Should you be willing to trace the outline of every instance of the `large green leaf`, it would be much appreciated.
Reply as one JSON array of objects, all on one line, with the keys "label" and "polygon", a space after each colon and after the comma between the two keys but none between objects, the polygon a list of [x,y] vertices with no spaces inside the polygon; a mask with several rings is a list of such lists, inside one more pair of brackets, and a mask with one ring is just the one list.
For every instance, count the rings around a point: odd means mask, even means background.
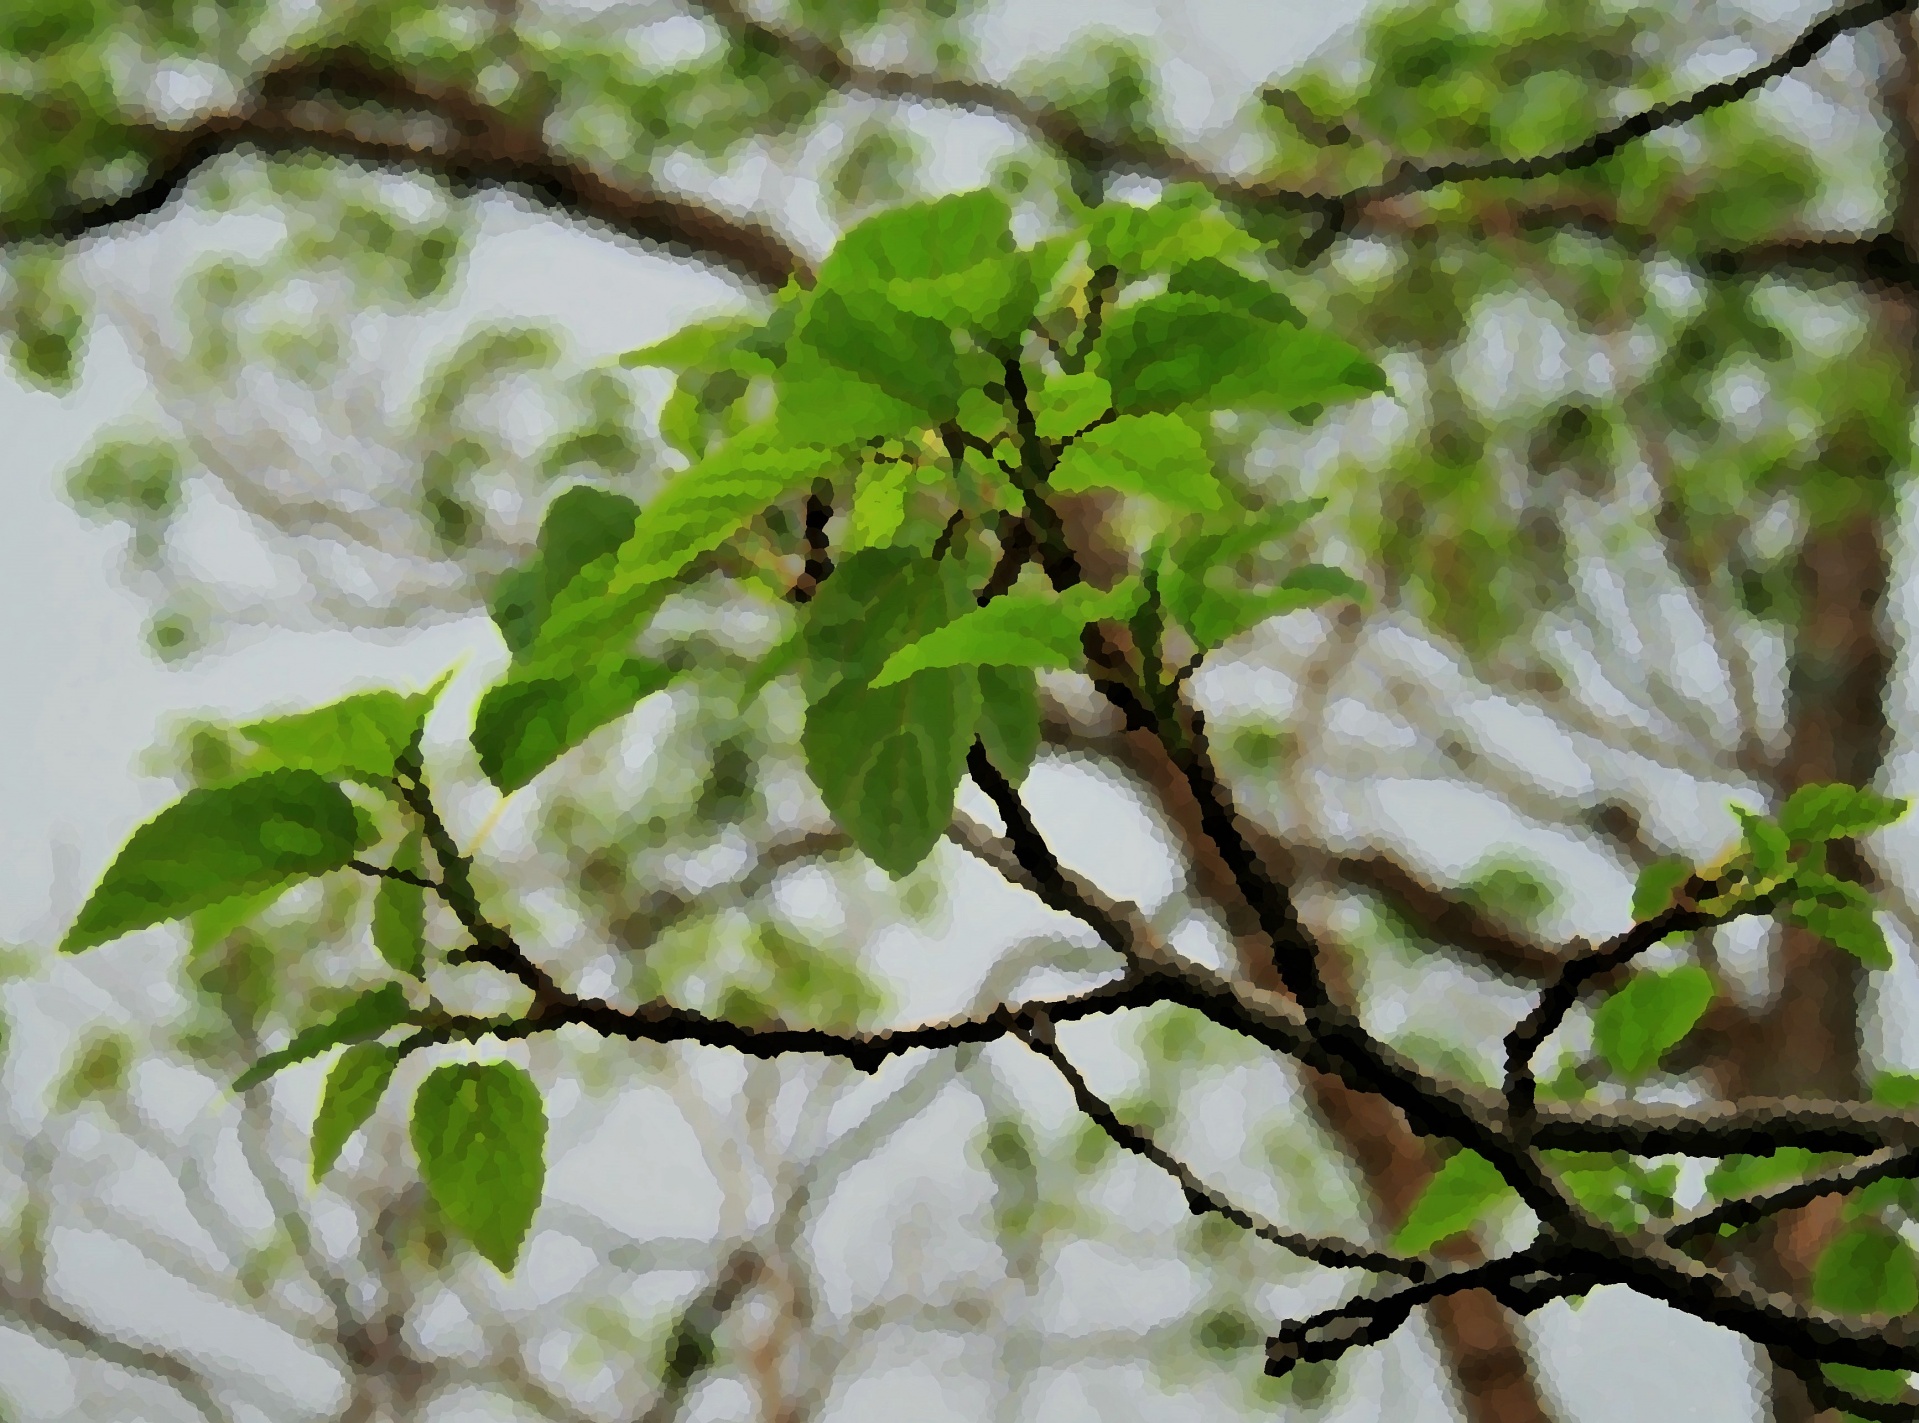
[{"label": "large green leaf", "polygon": [[1115,408],[1123,412],[1169,411],[1190,404],[1206,409],[1247,408],[1288,410],[1358,397],[1387,388],[1383,373],[1348,343],[1316,329],[1265,321],[1206,296],[1167,294],[1120,308],[1108,316],[1097,345],[1098,371],[1112,389]]},{"label": "large green leaf", "polygon": [[526,1073],[515,1065],[462,1063],[442,1065],[423,1081],[415,1098],[410,1133],[424,1181],[446,1218],[502,1273],[512,1272],[540,1201],[544,1183],[546,1120],[539,1092]]},{"label": "large green leaf", "polygon": [[399,1048],[364,1041],[347,1047],[328,1073],[311,1132],[311,1177],[316,1185],[331,1168],[346,1142],[372,1114],[400,1060]]},{"label": "large green leaf", "polygon": [[338,870],[376,839],[375,829],[336,786],[309,770],[281,768],[223,786],[195,789],[134,832],[106,872],[61,944],[62,952],[77,952],[103,944],[134,930],[186,916],[237,897],[260,893],[288,881]]},{"label": "large green leaf", "polygon": [[637,504],[621,495],[587,485],[568,489],[552,501],[543,520],[535,556],[502,580],[492,600],[492,615],[511,651],[517,655],[533,642],[556,594],[591,564],[610,555],[633,535],[641,511]]},{"label": "large green leaf", "polygon": [[936,277],[894,278],[885,283],[885,297],[897,309],[932,321],[945,328],[970,330],[993,342],[1006,342],[1026,328],[1032,318],[1042,293],[1028,253],[1002,253],[961,270]]},{"label": "large green leaf", "polygon": [[946,276],[964,271],[1012,249],[1009,208],[1004,199],[988,190],[977,190],[923,202],[898,206],[875,215],[850,228],[819,267],[818,290],[882,285],[896,279],[912,281]]},{"label": "large green leaf", "polygon": [[1409,1211],[1394,1238],[1393,1249],[1406,1253],[1423,1254],[1438,1242],[1469,1228],[1500,1200],[1514,1192],[1491,1162],[1468,1148],[1455,1153],[1433,1176]]},{"label": "large green leaf", "polygon": [[802,742],[809,772],[830,812],[868,857],[897,878],[919,865],[951,819],[953,798],[981,711],[978,679],[970,668],[931,668],[884,688],[869,685],[891,652],[948,621],[970,602],[962,572],[949,561],[935,563],[909,550],[875,549],[847,556],[808,608],[803,679],[809,702]]},{"label": "large green leaf", "polygon": [[1167,188],[1153,206],[1141,207],[1119,202],[1106,203],[1094,213],[1088,226],[1089,260],[1094,267],[1112,266],[1128,277],[1145,275],[1196,260],[1255,252],[1260,244],[1220,213],[1213,197],[1199,184],[1180,184]]},{"label": "large green leaf", "polygon": [[1149,496],[1177,510],[1212,511],[1222,508],[1223,494],[1200,434],[1183,420],[1168,414],[1123,415],[1082,435],[1063,451],[1048,481],[1060,491],[1075,492],[1099,486]]},{"label": "large green leaf", "polygon": [[1642,971],[1635,974],[1630,982],[1603,1002],[1594,1016],[1595,1045],[1617,1074],[1635,1081],[1655,1067],[1661,1057],[1693,1028],[1711,1002],[1714,991],[1709,974],[1694,964],[1664,972]]},{"label": "large green leaf", "polygon": [[1178,267],[1171,275],[1167,288],[1168,294],[1207,297],[1265,321],[1281,324],[1304,325],[1304,318],[1295,306],[1270,285],[1214,258],[1207,258]]},{"label": "large green leaf", "polygon": [[983,706],[977,732],[991,763],[1016,787],[1023,782],[1035,758],[1041,738],[1040,711],[1036,681],[1032,672],[1026,668],[983,665],[977,671]]},{"label": "large green leaf", "polygon": [[1861,1223],[1850,1227],[1835,1237],[1822,1253],[1813,1273],[1812,1290],[1815,1302],[1826,1308],[1842,1314],[1903,1316],[1919,1306],[1919,1267],[1910,1246],[1896,1233],[1876,1223]]},{"label": "large green leaf", "polygon": [[888,659],[871,685],[882,689],[929,668],[996,666],[1059,669],[1075,665],[1080,656],[1080,638],[1086,624],[1111,618],[1125,620],[1137,609],[1145,595],[1137,579],[1128,578],[1106,593],[1080,583],[1058,595],[1014,591],[1002,595],[901,648]]},{"label": "large green leaf", "polygon": [[727,316],[689,324],[659,342],[624,353],[618,359],[622,366],[676,369],[710,363],[715,356],[726,353],[746,335],[761,328],[764,323],[751,317]]},{"label": "large green leaf", "polygon": [[795,446],[815,446],[828,449],[856,446],[874,438],[899,436],[926,426],[929,416],[915,405],[889,395],[877,385],[825,360],[819,353],[799,345],[781,369],[777,383],[778,397],[775,425],[780,441]]},{"label": "large green leaf", "polygon": [[631,711],[641,700],[668,685],[674,675],[661,664],[647,659],[615,656],[591,663],[577,671],[546,675],[515,673],[486,692],[477,708],[472,741],[482,770],[504,795],[517,790],[594,731]]},{"label": "large green leaf", "polygon": [[235,1080],[234,1090],[245,1091],[293,1064],[314,1058],[340,1044],[369,1041],[410,1020],[412,1011],[399,984],[390,983],[360,994],[326,1021],[302,1030],[282,1049],[264,1055]]},{"label": "large green leaf", "polygon": [[795,448],[765,443],[770,433],[765,427],[739,437],[677,477],[643,511],[633,531],[612,556],[594,560],[557,593],[539,633],[516,666],[516,675],[527,680],[570,677],[587,661],[597,662],[602,653],[625,650],[624,646],[680,574],[700,556],[715,549],[762,509],[840,462],[839,454],[814,447]]},{"label": "large green leaf", "polygon": [[[375,893],[371,929],[375,949],[394,969],[418,978],[424,972],[424,888],[398,879],[381,878]],[[416,830],[404,838],[388,865],[392,869],[418,874],[422,868],[420,832]]]}]

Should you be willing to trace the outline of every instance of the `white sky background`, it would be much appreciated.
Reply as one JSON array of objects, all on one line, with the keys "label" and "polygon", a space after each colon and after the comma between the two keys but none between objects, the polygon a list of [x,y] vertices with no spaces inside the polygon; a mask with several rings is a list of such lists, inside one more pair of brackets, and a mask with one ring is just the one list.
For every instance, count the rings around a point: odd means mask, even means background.
[{"label": "white sky background", "polygon": [[[175,794],[171,783],[141,776],[137,765],[168,720],[185,711],[235,717],[322,702],[358,685],[423,685],[463,654],[470,659],[435,725],[443,739],[458,739],[471,702],[506,660],[492,623],[478,618],[387,643],[346,634],[273,633],[180,670],[164,667],[148,653],[142,632],[152,609],[118,581],[123,533],[83,522],[59,494],[59,479],[103,427],[136,415],[152,393],[125,345],[109,326],[94,324],[80,388],[65,398],[30,390],[0,371],[0,430],[7,480],[0,515],[0,693],[0,943],[51,943],[128,830]],[[650,341],[730,299],[718,278],[620,248],[498,204],[471,261],[448,335],[481,316],[552,319],[571,336],[571,360],[589,364]],[[1572,1423],[1646,1417],[1646,1389],[1657,1383],[1661,1418],[1740,1423],[1756,1415],[1742,1347],[1728,1335],[1609,1289],[1576,1312],[1557,1304],[1536,1317],[1552,1367],[1545,1385]],[[1128,0],[1096,8],[1104,26],[1156,37],[1178,127],[1196,133],[1226,118],[1242,91],[1283,71],[1356,15],[1359,7],[1302,0]],[[1512,822],[1502,811],[1453,802],[1400,806],[1440,862],[1466,842],[1497,843]],[[1005,58],[1052,49],[1082,27],[1092,7],[1016,0],[994,12]],[[105,964],[55,967],[32,993],[33,1002],[59,1019],[116,1012],[95,984],[148,981]],[[1099,840],[1110,824],[1091,800],[1056,801],[1048,822],[1064,852],[1096,875],[1113,852]],[[175,244],[180,254],[200,238],[178,221],[160,233],[100,243],[88,260],[108,272]],[[939,186],[968,187],[985,158],[962,148],[990,133],[977,119],[956,120],[940,153]],[[895,1418],[926,1402],[904,1375],[874,1380],[842,1417]],[[63,1417],[56,1383],[39,1392],[15,1368],[39,1357],[0,1348],[0,1379],[32,1416]],[[1367,1368],[1399,1399],[1419,1384],[1410,1331],[1396,1345],[1372,1350]],[[1600,931],[1621,887],[1592,878],[1574,888]],[[51,1072],[59,1033],[29,1013],[16,1021],[22,1047],[39,1034]],[[1917,616],[1908,557],[1901,557],[1900,602]],[[1490,733],[1509,747],[1525,748],[1525,732],[1502,723]],[[141,935],[99,957],[149,952],[153,938]],[[1375,1395],[1361,1388],[1349,1405],[1352,1418],[1369,1417]],[[1696,831],[1710,839],[1718,807],[1702,807]],[[459,818],[470,828],[489,807],[473,804]],[[1445,1403],[1426,1393],[1422,1405],[1443,1418]],[[1915,780],[1895,761],[1895,790]],[[1053,1415],[1070,1419],[1076,1408],[1062,1397]],[[1555,752],[1549,737],[1531,747],[1543,759]],[[1890,1056],[1913,1060],[1895,1033]],[[802,234],[821,247],[831,232]]]}]

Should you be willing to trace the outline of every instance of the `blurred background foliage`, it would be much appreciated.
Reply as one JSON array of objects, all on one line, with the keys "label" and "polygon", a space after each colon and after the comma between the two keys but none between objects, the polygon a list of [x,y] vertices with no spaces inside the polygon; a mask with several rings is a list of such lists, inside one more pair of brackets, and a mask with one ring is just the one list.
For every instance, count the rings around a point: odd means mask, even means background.
[{"label": "blurred background foliage", "polygon": [[[1002,8],[857,0],[277,4],[14,0],[0,9],[0,313],[19,380],[63,393],[110,328],[153,382],[150,413],[109,428],[64,477],[77,510],[127,529],[126,568],[163,659],[206,657],[280,627],[343,627],[383,638],[496,608],[555,494],[583,483],[644,501],[740,393],[722,381],[676,391],[582,354],[567,329],[516,316],[512,273],[472,277],[486,246],[551,227],[556,263],[585,235],[721,273],[731,311],[764,313],[781,276],[874,208],[986,176],[1035,235],[1099,199],[1151,202],[1164,181],[1208,180],[1259,238],[1288,297],[1387,366],[1394,392],[1310,426],[1221,418],[1211,452],[1232,481],[1264,498],[1328,497],[1319,555],[1365,578],[1378,596],[1364,617],[1295,615],[1242,637],[1195,684],[1239,800],[1333,942],[1369,1023],[1421,1061],[1476,1079],[1555,944],[1617,923],[1639,864],[1722,848],[1728,795],[1764,803],[1811,779],[1873,780],[1897,745],[1893,563],[1910,437],[1914,302],[1911,31],[1875,27],[1765,92],[1571,173],[1441,187],[1360,206],[1330,242],[1319,211],[1284,194],[1344,192],[1414,161],[1544,153],[1775,53],[1814,16],[1806,7],[1500,0],[1377,7],[1296,67],[1242,84],[1231,45],[1291,11],[1220,19],[1211,62],[1105,29],[1023,51]],[[66,1417],[423,1417],[466,1406],[548,1418],[862,1416],[930,1357],[959,1416],[1177,1416],[1183,1400],[1227,1415],[1316,1414],[1583,1419],[1562,1334],[1435,1310],[1428,1335],[1269,1384],[1257,1365],[1271,1323],[1325,1286],[1254,1239],[1187,1213],[1176,1191],[1040,1089],[1016,1047],[885,1074],[563,1038],[518,1050],[551,1088],[556,1174],[598,1183],[548,1205],[522,1278],[505,1287],[447,1245],[385,1113],[317,1194],[303,1186],[308,1081],[234,1100],[220,1084],[373,969],[368,889],[329,885],[242,922],[202,923],[172,958],[104,960],[92,1007],[13,1037],[1,1317],[15,1370],[72,1370],[16,1405]],[[956,855],[894,885],[834,833],[800,771],[798,695],[751,672],[785,632],[714,569],[662,616],[663,656],[698,669],[487,819],[471,755],[442,735],[435,771],[472,789],[484,897],[569,981],[750,1018],[861,1026],[1001,998],[1037,975],[1083,971],[1086,947],[989,900]],[[1433,1166],[1419,1145],[1174,1010],[1073,1037],[1122,1111],[1265,1214],[1303,1231],[1391,1229]],[[1767,1089],[1849,1097],[1896,1058],[1901,1004],[1866,996],[1852,964],[1809,943],[1720,935],[1679,950],[1731,994],[1648,1083],[1605,1082],[1577,1018],[1555,1091],[1682,1099]],[[1141,900],[1160,932],[1233,961],[1244,945],[1179,814],[1068,677],[1052,678],[1036,799],[1095,878]],[[276,1373],[105,1317],[85,1284],[128,1253],[192,1291],[210,1330],[243,1311],[307,1364]],[[1760,1279],[1804,1291],[1841,1223],[1802,1211],[1755,1248]],[[222,774],[226,730],[180,725],[155,761],[184,784]],[[1626,1210],[1702,1183],[1678,1161],[1617,1170]],[[52,1015],[41,954],[9,958],[15,1023]],[[217,576],[196,527],[263,552],[252,581]],[[1128,547],[1123,506],[1072,500],[1085,542]],[[149,237],[74,241],[115,215],[151,218],[161,182],[171,199]],[[1896,858],[1876,863],[1907,946],[1918,923]],[[1759,1374],[1760,1407],[1810,1418],[1796,1385]]]}]

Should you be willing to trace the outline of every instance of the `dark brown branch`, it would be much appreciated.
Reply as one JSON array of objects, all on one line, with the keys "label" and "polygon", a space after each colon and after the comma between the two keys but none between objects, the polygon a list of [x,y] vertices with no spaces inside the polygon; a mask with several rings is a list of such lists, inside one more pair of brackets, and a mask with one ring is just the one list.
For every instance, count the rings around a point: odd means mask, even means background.
[{"label": "dark brown branch", "polygon": [[809,494],[805,510],[805,561],[801,576],[790,593],[793,602],[803,604],[811,600],[834,567],[828,544],[827,527],[833,514],[831,485],[820,479]]},{"label": "dark brown branch", "polygon": [[435,881],[414,873],[391,867],[377,866],[355,859],[348,862],[347,867],[369,877],[382,878],[412,885],[425,890],[439,891],[440,887]]},{"label": "dark brown branch", "polygon": [[[727,216],[691,200],[625,186],[550,148],[536,124],[521,124],[457,88],[411,78],[353,48],[300,53],[261,76],[250,99],[235,111],[211,115],[183,131],[148,124],[130,131],[147,171],[134,187],[113,200],[67,206],[47,218],[0,225],[0,245],[36,240],[69,240],[156,215],[215,157],[244,149],[271,155],[317,154],[433,175],[459,193],[493,187],[523,193],[537,202],[681,256],[723,265],[770,290],[808,272],[808,265],[783,239],[756,223]],[[430,131],[404,121],[408,115],[427,117]]]},{"label": "dark brown branch", "polygon": [[1081,1073],[1057,1046],[1044,1013],[1031,1013],[1032,1026],[1016,1029],[1016,1035],[1036,1052],[1047,1058],[1065,1079],[1081,1112],[1098,1125],[1116,1144],[1156,1165],[1178,1182],[1190,1209],[1196,1214],[1213,1213],[1291,1253],[1331,1268],[1356,1268],[1402,1276],[1415,1281],[1425,1278],[1428,1269],[1422,1261],[1386,1254],[1335,1238],[1306,1236],[1284,1230],[1258,1218],[1204,1182],[1191,1169],[1156,1144],[1144,1131],[1126,1125],[1106,1102],[1093,1092]]},{"label": "dark brown branch", "polygon": [[1763,1155],[1792,1147],[1819,1152],[1874,1153],[1890,1147],[1919,1147],[1919,1115],[1872,1104],[1785,1099],[1748,1099],[1735,1103],[1709,1103],[1694,1107],[1622,1106],[1598,1108],[1557,1103],[1539,1103],[1531,1141],[1541,1150],[1622,1151],[1641,1156],[1680,1154],[1711,1158],[1733,1155]]}]

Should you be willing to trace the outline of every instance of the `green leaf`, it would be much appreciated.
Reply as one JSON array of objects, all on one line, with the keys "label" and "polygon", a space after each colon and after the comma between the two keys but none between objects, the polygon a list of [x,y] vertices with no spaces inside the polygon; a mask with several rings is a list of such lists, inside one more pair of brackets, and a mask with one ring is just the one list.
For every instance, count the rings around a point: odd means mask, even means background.
[{"label": "green leaf", "polygon": [[936,423],[954,416],[960,392],[965,386],[952,333],[945,324],[900,310],[879,290],[817,291],[795,339],[828,361],[922,413],[922,423]]},{"label": "green leaf", "polygon": [[1877,1074],[1872,1085],[1871,1098],[1875,1102],[1903,1110],[1908,1110],[1919,1105],[1919,1074],[1904,1071],[1888,1070]]},{"label": "green leaf", "polygon": [[238,733],[261,749],[243,760],[244,769],[255,772],[278,768],[304,769],[326,777],[380,782],[394,775],[395,763],[417,738],[437,694],[438,688],[409,697],[386,689],[356,694],[317,709],[242,726]]},{"label": "green leaf", "polygon": [[1277,587],[1267,590],[1248,590],[1207,585],[1183,621],[1188,631],[1201,648],[1213,649],[1270,618],[1344,598],[1364,602],[1366,587],[1341,570],[1321,565],[1306,565],[1288,574]]},{"label": "green leaf", "polygon": [[797,348],[780,372],[775,426],[779,440],[785,444],[833,449],[858,445],[872,438],[901,436],[926,426],[927,414],[912,403],[894,398],[877,385],[831,363],[803,346]]},{"label": "green leaf", "polygon": [[246,894],[222,901],[194,913],[191,917],[191,953],[196,956],[212,945],[223,939],[277,901],[294,882],[290,880],[280,882],[256,893]]},{"label": "green leaf", "polygon": [[1304,325],[1304,317],[1294,305],[1270,285],[1216,259],[1208,258],[1177,268],[1171,275],[1167,289],[1170,295],[1193,295],[1211,298],[1225,306],[1243,311],[1261,320],[1277,324]]},{"label": "green leaf", "polygon": [[412,1011],[399,984],[391,983],[361,993],[327,1020],[299,1031],[285,1047],[260,1058],[234,1081],[234,1091],[246,1091],[290,1065],[313,1058],[338,1045],[373,1039],[410,1020]]},{"label": "green leaf", "polygon": [[611,650],[621,650],[678,576],[700,556],[719,547],[756,513],[840,462],[840,455],[823,449],[768,446],[766,428],[739,437],[677,477],[644,509],[633,531],[610,558],[595,559],[559,591],[519,670],[526,680],[575,677],[583,663]]},{"label": "green leaf", "polygon": [[1595,1044],[1615,1072],[1629,1080],[1636,1080],[1655,1067],[1660,1058],[1692,1029],[1712,1000],[1714,989],[1708,973],[1694,964],[1664,972],[1646,971],[1635,973],[1627,985],[1610,996],[1597,1010],[1594,1020]]},{"label": "green leaf", "polygon": [[955,274],[1013,249],[1007,201],[991,191],[982,189],[884,210],[850,228],[820,265],[816,290],[882,285],[894,279],[919,280]]},{"label": "green leaf", "polygon": [[1790,922],[1809,929],[1855,957],[1870,968],[1882,970],[1891,968],[1892,958],[1889,946],[1871,908],[1854,905],[1839,907],[1800,900],[1788,906],[1787,916]]},{"label": "green leaf", "polygon": [[861,467],[857,477],[843,547],[848,552],[891,545],[905,520],[905,500],[917,474],[914,465],[902,459],[879,460],[870,458]]},{"label": "green leaf", "polygon": [[1497,1202],[1514,1192],[1491,1162],[1470,1149],[1462,1149],[1447,1160],[1428,1182],[1393,1239],[1393,1249],[1406,1254],[1423,1254],[1441,1241],[1468,1229]]},{"label": "green leaf", "polygon": [[1840,783],[1805,785],[1794,792],[1780,812],[1779,826],[1793,842],[1814,843],[1862,835],[1894,823],[1908,811],[1909,801],[1888,798]]},{"label": "green leaf", "polygon": [[1786,834],[1778,825],[1740,805],[1735,804],[1730,807],[1743,826],[1743,841],[1747,855],[1751,858],[1755,874],[1761,879],[1775,879],[1785,873],[1790,863],[1789,842]]},{"label": "green leaf", "polygon": [[1068,668],[1079,660],[1081,632],[1092,621],[1129,618],[1145,597],[1138,579],[1128,578],[1107,593],[1079,583],[1058,596],[1012,591],[974,609],[893,653],[870,685],[882,689],[928,668],[993,666],[1039,668]]},{"label": "green leaf", "polygon": [[1088,226],[1089,260],[1094,267],[1114,266],[1127,276],[1140,276],[1165,269],[1174,263],[1254,252],[1260,244],[1220,213],[1210,194],[1198,184],[1180,184],[1164,189],[1157,204],[1145,208],[1115,201],[1099,207]]},{"label": "green leaf", "polygon": [[803,678],[809,702],[802,742],[809,773],[832,815],[867,856],[897,879],[916,867],[929,853],[951,819],[953,798],[981,711],[978,678],[969,667],[929,668],[883,688],[868,685],[892,651],[945,623],[970,602],[962,573],[951,560],[934,563],[909,550],[873,549],[847,556],[807,608]]},{"label": "green leaf", "polygon": [[447,1219],[503,1274],[513,1270],[543,1193],[546,1120],[539,1092],[526,1073],[515,1065],[462,1063],[444,1065],[425,1078],[415,1098],[410,1132],[424,1182]]},{"label": "green leaf", "polygon": [[1049,481],[1054,488],[1071,493],[1100,486],[1154,497],[1171,508],[1208,512],[1222,508],[1222,491],[1199,433],[1183,420],[1168,414],[1122,416],[1087,432],[1063,451]]},{"label": "green leaf", "polygon": [[1842,1314],[1903,1316],[1919,1305],[1919,1270],[1910,1247],[1895,1232],[1876,1224],[1859,1224],[1839,1233],[1824,1250],[1815,1268],[1812,1283],[1813,1299],[1822,1307]]},{"label": "green leaf", "polygon": [[[372,937],[375,948],[394,969],[417,978],[423,974],[425,941],[424,934],[425,891],[419,886],[389,878],[381,878],[375,893],[372,917]],[[389,868],[416,873],[421,871],[421,835],[417,830],[404,838],[391,860]]]},{"label": "green leaf", "polygon": [[1118,309],[1107,319],[1096,346],[1099,372],[1112,388],[1115,408],[1123,412],[1168,411],[1190,404],[1206,409],[1244,408],[1289,410],[1310,404],[1327,404],[1387,389],[1383,372],[1348,343],[1315,329],[1263,321],[1209,297],[1168,294]]},{"label": "green leaf", "polygon": [[511,651],[517,655],[533,642],[547,616],[554,597],[591,564],[614,553],[634,532],[641,512],[638,505],[623,496],[590,486],[577,486],[560,494],[549,506],[541,526],[537,551],[531,560],[501,581],[492,601],[492,615]]},{"label": "green leaf", "polygon": [[643,658],[613,657],[590,663],[577,671],[548,675],[515,672],[485,693],[476,712],[472,741],[482,770],[504,795],[520,789],[560,756],[601,727],[627,714],[644,698],[668,686],[674,674],[659,663]]},{"label": "green leaf", "polygon": [[1032,397],[1031,404],[1036,423],[1036,433],[1044,439],[1061,439],[1076,434],[1112,411],[1112,392],[1106,381],[1094,372],[1051,375]]},{"label": "green leaf", "polygon": [[749,317],[727,316],[690,324],[653,345],[624,353],[618,359],[621,366],[679,369],[711,363],[715,355],[726,351],[748,333],[758,330],[764,323]]},{"label": "green leaf", "polygon": [[1000,254],[966,268],[935,277],[889,279],[884,288],[887,298],[896,308],[948,328],[972,330],[995,344],[1009,341],[1031,322],[1041,294],[1027,253]]},{"label": "green leaf", "polygon": [[[1888,1402],[1901,1398],[1907,1392],[1909,1375],[1902,1370],[1878,1370],[1838,1364],[1827,1364],[1821,1366],[1828,1379],[1857,1398]],[[1846,1414],[1848,1420],[1856,1415]]]},{"label": "green leaf", "polygon": [[86,902],[60,948],[69,954],[101,945],[134,930],[187,916],[243,895],[257,894],[290,881],[338,870],[376,839],[372,826],[337,787],[312,771],[282,768],[234,783],[192,791],[134,832]]},{"label": "green leaf", "polygon": [[399,1048],[365,1041],[346,1048],[329,1071],[311,1131],[312,1180],[317,1185],[335,1163],[345,1143],[371,1116],[400,1060]]},{"label": "green leaf", "polygon": [[1641,870],[1634,887],[1631,910],[1634,922],[1641,923],[1651,919],[1670,906],[1674,893],[1692,876],[1692,867],[1685,861],[1674,858],[1664,858],[1647,865]]},{"label": "green leaf", "polygon": [[1774,1153],[1762,1156],[1735,1155],[1724,1158],[1707,1176],[1704,1187],[1715,1200],[1722,1200],[1750,1195],[1775,1185],[1809,1175],[1820,1165],[1821,1157],[1803,1148],[1784,1148]]},{"label": "green leaf", "polygon": [[1039,702],[1035,678],[1030,670],[986,665],[977,670],[983,705],[977,733],[992,764],[1016,787],[1023,783],[1037,753],[1041,735]]}]

